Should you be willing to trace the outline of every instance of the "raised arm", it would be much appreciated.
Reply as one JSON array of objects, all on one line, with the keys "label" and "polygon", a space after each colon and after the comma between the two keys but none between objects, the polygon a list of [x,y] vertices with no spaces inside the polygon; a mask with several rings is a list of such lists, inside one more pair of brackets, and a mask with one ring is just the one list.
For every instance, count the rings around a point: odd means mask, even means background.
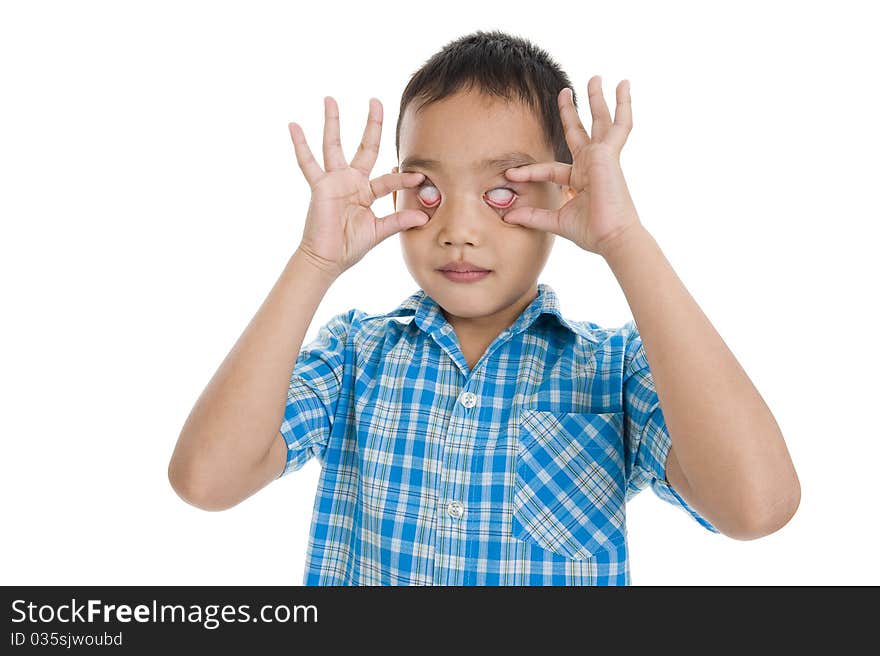
[{"label": "raised arm", "polygon": [[317,308],[332,283],[381,241],[400,231],[424,224],[429,217],[418,210],[401,210],[378,219],[369,207],[375,200],[394,191],[415,186],[425,177],[420,173],[389,173],[370,180],[369,176],[378,154],[383,113],[381,103],[371,97],[369,115],[361,144],[350,164],[346,162],[340,142],[339,113],[334,98],[324,97],[325,121],[323,140],[324,170],[316,162],[297,123],[288,124],[298,163],[311,188],[311,200],[301,242],[270,293],[206,387],[185,422],[168,467],[168,476],[174,490],[186,501],[204,510],[222,510],[235,505],[281,475],[287,456],[287,446],[279,430],[283,420],[289,383],[305,335]]},{"label": "raised arm", "polygon": [[279,475],[286,461],[287,446],[279,431],[283,416],[291,374],[308,328],[320,303],[336,277],[312,263],[304,252],[297,248],[263,303],[203,391],[184,424],[169,465],[168,474],[172,487],[186,502],[206,510],[222,510],[235,505],[266,485]]}]

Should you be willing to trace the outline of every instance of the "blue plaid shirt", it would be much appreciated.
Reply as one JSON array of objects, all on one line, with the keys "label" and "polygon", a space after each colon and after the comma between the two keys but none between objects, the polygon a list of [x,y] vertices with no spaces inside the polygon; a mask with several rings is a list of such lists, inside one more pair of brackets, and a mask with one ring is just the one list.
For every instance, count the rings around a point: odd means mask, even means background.
[{"label": "blue plaid shirt", "polygon": [[453,330],[430,295],[419,289],[391,313],[369,315],[357,308],[332,317],[301,350],[291,376],[281,433],[289,447],[287,463],[279,478],[298,469],[315,456],[322,466],[314,504],[304,579],[304,585],[629,585],[625,503],[648,484],[660,498],[681,508],[709,531],[719,531],[687,504],[664,478],[670,439],[635,321],[614,330],[562,317],[554,290],[540,282],[537,296],[510,327],[500,334],[470,371]]}]

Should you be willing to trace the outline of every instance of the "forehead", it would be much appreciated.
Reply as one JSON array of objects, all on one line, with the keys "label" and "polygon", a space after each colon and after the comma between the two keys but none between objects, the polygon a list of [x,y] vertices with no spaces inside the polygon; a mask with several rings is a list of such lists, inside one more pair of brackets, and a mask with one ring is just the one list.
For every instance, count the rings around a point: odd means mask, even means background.
[{"label": "forehead", "polygon": [[[528,157],[538,161],[555,160],[537,117],[528,106],[519,101],[493,97],[468,90],[424,106],[416,113],[417,101],[409,104],[401,121],[400,136],[401,170],[413,163],[421,167],[442,171],[474,171],[494,169],[499,170],[528,163]],[[499,157],[501,161],[489,161]]]}]

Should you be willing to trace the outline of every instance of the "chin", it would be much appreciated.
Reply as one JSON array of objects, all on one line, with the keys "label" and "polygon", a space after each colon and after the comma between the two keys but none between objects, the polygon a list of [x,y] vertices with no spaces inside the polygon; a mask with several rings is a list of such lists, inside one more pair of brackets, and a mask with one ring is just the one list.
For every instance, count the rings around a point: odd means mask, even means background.
[{"label": "chin", "polygon": [[476,318],[491,314],[495,310],[492,306],[493,297],[486,296],[484,292],[471,292],[466,298],[463,292],[442,290],[435,296],[431,294],[434,299],[448,312],[460,318]]}]

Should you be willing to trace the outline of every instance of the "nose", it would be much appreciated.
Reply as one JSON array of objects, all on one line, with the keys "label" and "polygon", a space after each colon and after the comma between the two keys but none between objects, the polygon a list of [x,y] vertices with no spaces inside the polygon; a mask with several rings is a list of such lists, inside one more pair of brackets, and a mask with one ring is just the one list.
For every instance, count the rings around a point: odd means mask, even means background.
[{"label": "nose", "polygon": [[437,236],[438,242],[443,245],[455,245],[464,244],[475,246],[481,244],[490,221],[499,219],[481,198],[472,198],[465,195],[447,195],[442,198],[440,203],[433,211],[429,225],[433,224],[438,231]]}]

